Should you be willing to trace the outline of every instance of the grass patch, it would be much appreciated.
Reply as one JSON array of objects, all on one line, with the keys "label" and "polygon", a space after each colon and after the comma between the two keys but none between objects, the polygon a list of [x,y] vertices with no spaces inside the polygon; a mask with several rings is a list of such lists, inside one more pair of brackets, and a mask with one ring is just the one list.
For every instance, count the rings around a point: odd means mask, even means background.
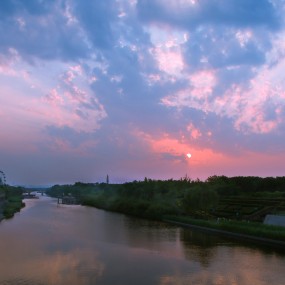
[{"label": "grass patch", "polygon": [[219,222],[215,220],[202,220],[194,219],[190,217],[186,216],[165,216],[164,219],[189,224],[206,227],[214,229],[228,231],[233,233],[237,233],[244,234],[257,237],[266,238],[283,241],[285,241],[285,228],[277,226],[261,224],[262,223],[249,222],[239,221],[219,220]]},{"label": "grass patch", "polygon": [[22,197],[17,195],[18,196],[10,196],[5,203],[3,210],[3,214],[6,219],[8,218],[12,218],[16,212],[19,212],[25,205],[22,201]]}]

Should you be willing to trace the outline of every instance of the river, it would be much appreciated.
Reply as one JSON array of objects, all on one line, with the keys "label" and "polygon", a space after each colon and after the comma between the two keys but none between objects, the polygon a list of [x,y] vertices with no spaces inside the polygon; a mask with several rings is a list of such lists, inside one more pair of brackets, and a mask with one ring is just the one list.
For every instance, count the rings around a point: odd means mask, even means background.
[{"label": "river", "polygon": [[0,285],[13,285],[23,284],[32,285],[83,285],[87,284],[118,285],[168,285],[172,284],[203,285],[285,285],[285,252],[277,249],[272,249],[250,243],[246,243],[162,223],[138,219],[89,207],[60,205],[58,206],[55,199],[44,196],[34,200],[26,200],[26,207],[13,218],[0,222]]}]

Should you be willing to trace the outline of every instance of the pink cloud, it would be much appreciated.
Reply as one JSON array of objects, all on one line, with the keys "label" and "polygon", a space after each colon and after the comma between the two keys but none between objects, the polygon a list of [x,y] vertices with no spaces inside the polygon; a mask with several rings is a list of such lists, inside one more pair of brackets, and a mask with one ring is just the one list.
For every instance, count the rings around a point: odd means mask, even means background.
[{"label": "pink cloud", "polygon": [[[13,90],[2,86],[0,92],[2,96],[0,96],[0,105],[6,107],[1,110],[1,127],[0,142],[1,150],[6,152],[15,154],[24,153],[33,153],[37,152],[37,143],[43,139],[43,135],[40,130],[39,125],[41,124],[38,120],[34,122],[34,116],[28,108],[27,105],[22,103],[22,96]],[[41,114],[34,114],[38,119]]]},{"label": "pink cloud", "polygon": [[200,3],[199,2],[198,0],[169,0],[166,2],[162,0],[159,0],[158,3],[165,9],[172,13],[185,13],[185,11],[189,11],[191,9],[195,8],[196,5]]},{"label": "pink cloud", "polygon": [[49,103],[54,105],[58,105],[63,104],[64,100],[63,99],[58,93],[57,89],[53,88],[54,89],[50,90],[49,94],[46,95],[44,99],[45,101],[46,99],[47,103]]},{"label": "pink cloud", "polygon": [[16,66],[19,62],[20,61],[20,57],[17,50],[13,48],[9,48],[8,56],[0,54],[0,74],[11,76],[16,76],[20,73]]},{"label": "pink cloud", "polygon": [[212,105],[208,103],[212,96],[213,88],[216,86],[217,82],[214,70],[206,70],[204,71],[200,71],[189,75],[188,78],[189,86],[184,89],[182,89],[175,94],[170,95],[165,97],[161,100],[162,104],[167,106],[180,108],[185,107],[190,107],[202,110],[207,113],[212,107]]},{"label": "pink cloud", "polygon": [[241,47],[245,47],[250,40],[252,39],[253,35],[252,31],[248,30],[241,30],[237,31],[235,35]]},{"label": "pink cloud", "polygon": [[190,137],[195,140],[202,136],[202,134],[199,129],[195,127],[192,123],[189,123],[187,127],[187,131],[190,133]]},{"label": "pink cloud", "polygon": [[157,64],[158,69],[168,75],[177,77],[181,77],[185,66],[184,60],[181,48],[181,44],[185,43],[187,40],[184,32],[177,30],[173,29],[165,24],[153,24],[148,27],[151,38],[154,47],[149,49],[150,54],[152,55]]},{"label": "pink cloud", "polygon": [[204,70],[191,74],[189,77],[191,84],[194,88],[211,88],[215,86],[217,81],[216,79],[215,72],[212,70]]},{"label": "pink cloud", "polygon": [[46,144],[42,144],[46,147],[45,148],[54,153],[66,154],[70,154],[72,156],[90,156],[90,150],[95,148],[97,144],[97,141],[93,140],[86,140],[79,145],[77,146],[72,145],[68,140],[61,138],[47,138]]},{"label": "pink cloud", "polygon": [[216,73],[212,70],[203,70],[190,75],[189,78],[192,89],[191,94],[196,97],[199,98],[206,97],[211,95],[213,91],[213,88],[216,86],[217,82],[215,74]]},{"label": "pink cloud", "polygon": [[[206,163],[211,160],[221,160],[224,155],[220,153],[214,152],[213,150],[206,148],[200,148],[193,144],[185,143],[183,139],[174,138],[170,135],[166,133],[158,137],[154,137],[149,134],[139,131],[134,134],[139,137],[146,143],[148,144],[152,152],[158,154],[168,154],[174,157],[177,157],[178,161],[185,160],[188,164],[195,165],[200,165]],[[187,153],[191,153],[192,157],[191,160],[187,159]]]},{"label": "pink cloud", "polygon": [[46,114],[48,123],[59,127],[68,126],[78,131],[91,132],[99,128],[99,122],[107,116],[103,106],[89,88],[89,80],[87,75],[85,75],[81,66],[79,65],[69,67],[67,71],[60,76],[60,80],[58,86],[50,90],[48,94],[42,99],[49,104],[47,106],[43,106],[42,111]]},{"label": "pink cloud", "polygon": [[110,78],[111,82],[121,83],[120,82],[122,81],[123,77],[122,75],[115,75]]},{"label": "pink cloud", "polygon": [[160,70],[171,75],[179,75],[182,71],[184,67],[184,63],[183,58],[181,53],[182,52],[177,49],[173,50],[164,50],[164,49],[160,47],[156,47],[156,48],[150,50],[156,61],[157,61],[158,67]]},{"label": "pink cloud", "polygon": [[[197,178],[204,179],[212,175],[224,175],[231,176],[242,175],[246,176],[253,175],[261,176],[278,175],[283,175],[284,167],[285,154],[266,153],[241,150],[238,155],[235,153],[230,154],[228,153],[218,152],[208,147],[201,147],[194,144],[186,143],[181,139],[173,137],[169,134],[164,134],[157,136],[153,136],[147,133],[141,131],[137,131],[133,134],[145,143],[148,146],[151,153],[151,157],[156,157],[155,164],[160,168],[160,172],[167,171],[168,177],[173,177],[173,175],[181,175],[180,178],[186,173],[193,179]],[[187,153],[191,153],[191,159],[187,158]],[[169,155],[170,159],[164,155]],[[147,164],[147,158],[145,162]]]},{"label": "pink cloud", "polygon": [[61,75],[62,78],[65,83],[69,85],[70,84],[78,77],[82,76],[83,74],[83,70],[81,66],[79,65],[75,65],[77,66],[70,66],[68,70]]},{"label": "pink cloud", "polygon": [[[93,108],[87,108],[79,104],[82,103],[91,104],[89,100],[91,100],[86,93],[79,94],[78,92],[74,93],[64,92],[58,98],[46,106],[42,106],[41,110],[44,115],[45,113],[46,124],[50,124],[55,125],[59,127],[65,126],[69,126],[77,131],[92,132],[99,128],[99,122],[107,116],[103,106],[98,101],[94,100],[92,104]],[[79,115],[81,113],[86,119]],[[86,95],[86,99],[85,97],[80,95]],[[94,102],[97,102],[95,107]]]},{"label": "pink cloud", "polygon": [[[275,130],[284,120],[282,109],[285,109],[285,85],[283,79],[280,75],[285,66],[285,60],[271,68],[264,67],[255,78],[251,80],[250,84],[247,88],[241,85],[234,84],[222,94],[213,94],[214,87],[218,85],[218,81],[213,70],[202,71],[189,75],[189,86],[173,94],[164,97],[161,101],[165,106],[180,108],[191,107],[202,111],[206,113],[214,113],[222,117],[227,117],[233,119],[235,129],[242,132],[265,133],[269,133]],[[274,117],[268,117],[269,108]]]},{"label": "pink cloud", "polygon": [[[1,61],[1,65],[0,70],[6,63],[4,77],[0,78],[1,82],[0,93],[0,105],[6,107],[1,109],[1,119],[2,123],[0,144],[2,150],[14,153],[28,153],[40,151],[39,147],[42,143],[50,140],[44,130],[49,125],[60,127],[67,126],[78,132],[92,132],[100,128],[100,123],[107,115],[102,104],[98,100],[92,90],[89,89],[89,78],[83,71],[80,65],[73,65],[70,67],[60,64],[54,66],[48,77],[40,72],[43,67],[46,71],[45,65],[39,62],[33,66],[29,66],[30,72],[26,73],[27,65],[18,58],[16,51],[11,51],[14,58],[8,58],[6,62]],[[50,144],[56,148],[70,150],[72,147],[65,141],[58,141]],[[92,142],[87,141],[85,146],[83,141],[76,151],[77,152],[88,148],[87,143],[91,148]],[[61,71],[58,83],[50,79],[55,77]],[[17,67],[17,72],[10,72]],[[62,69],[66,70],[62,73]]]},{"label": "pink cloud", "polygon": [[162,76],[160,74],[156,73],[154,74],[144,74],[144,77],[147,82],[148,85],[151,86],[157,83],[162,81]]},{"label": "pink cloud", "polygon": [[15,76],[16,76],[17,73],[16,72],[11,66],[5,59],[1,57],[1,54],[0,57],[0,74],[4,75]]},{"label": "pink cloud", "polygon": [[[241,96],[240,92],[232,94],[232,103],[240,108],[236,108],[235,117],[236,115],[235,125],[236,129],[241,130],[246,132],[250,131],[256,133],[268,133],[274,131],[283,120],[283,115],[281,110],[285,108],[285,87],[284,83],[279,81],[275,78],[271,78],[273,70],[267,70],[251,81],[251,85],[248,90],[244,90]],[[269,108],[273,116],[271,119],[266,117]],[[241,113],[236,111],[241,110]]]}]

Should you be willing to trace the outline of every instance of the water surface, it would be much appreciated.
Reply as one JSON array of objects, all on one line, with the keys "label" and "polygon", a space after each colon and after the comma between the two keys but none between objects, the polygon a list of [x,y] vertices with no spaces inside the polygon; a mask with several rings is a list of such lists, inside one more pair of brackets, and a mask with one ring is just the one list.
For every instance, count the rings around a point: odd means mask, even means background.
[{"label": "water surface", "polygon": [[59,284],[80,285],[90,284],[115,285],[138,284],[151,285],[189,284],[202,285],[285,285],[285,253],[278,250],[266,248],[256,245],[223,238],[213,235],[156,222],[133,218],[88,207],[57,205],[56,200],[46,197],[42,197],[38,200],[26,200],[26,207],[12,219],[0,222],[0,284],[31,284],[55,285]]}]

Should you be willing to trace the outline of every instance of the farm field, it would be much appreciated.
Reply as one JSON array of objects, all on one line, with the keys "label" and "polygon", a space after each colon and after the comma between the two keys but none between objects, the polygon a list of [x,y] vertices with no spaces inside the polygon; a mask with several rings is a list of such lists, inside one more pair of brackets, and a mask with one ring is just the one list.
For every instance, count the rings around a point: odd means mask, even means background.
[{"label": "farm field", "polygon": [[281,215],[285,214],[285,198],[279,197],[281,198],[248,198],[238,197],[231,197],[225,198],[220,200],[218,205],[213,214],[214,216],[218,217],[222,217],[227,219],[244,220],[262,222],[267,214],[272,214]]}]

